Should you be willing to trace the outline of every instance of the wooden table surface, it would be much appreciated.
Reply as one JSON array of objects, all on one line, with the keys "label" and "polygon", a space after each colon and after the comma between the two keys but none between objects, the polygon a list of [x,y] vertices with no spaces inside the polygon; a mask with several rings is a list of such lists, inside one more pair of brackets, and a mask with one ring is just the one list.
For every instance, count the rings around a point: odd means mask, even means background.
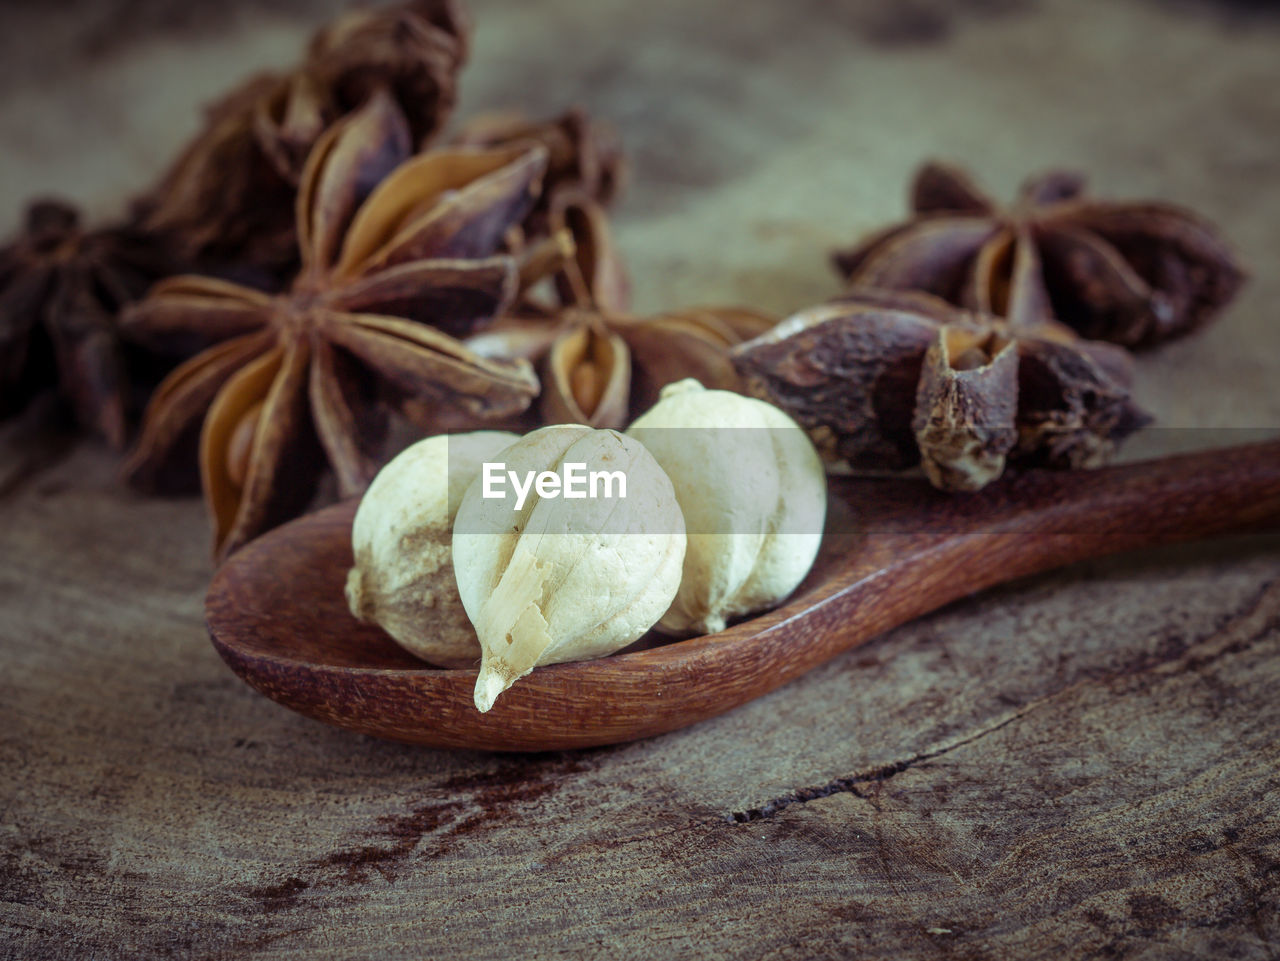
[{"label": "wooden table surface", "polygon": [[[1265,534],[1085,564],[972,597],[892,633],[743,708],[684,732],[616,748],[529,757],[431,751],[363,738],[293,715],[243,686],[220,662],[204,635],[202,600],[211,571],[200,503],[142,499],[117,483],[112,454],[48,430],[37,412],[0,430],[0,958],[45,958],[788,957],[1268,958],[1280,951],[1280,538]],[[1216,328],[1141,358],[1137,395],[1169,431],[1150,433],[1131,450],[1229,443],[1280,421],[1280,19],[1263,4],[1102,0],[735,3],[730,0],[521,4],[494,0],[473,5],[478,27],[462,112],[512,104],[545,114],[576,101],[617,122],[634,159],[634,182],[617,220],[642,309],[741,299],[782,313],[835,292],[824,251],[901,212],[909,171],[926,156],[961,160],[1003,196],[1028,172],[1064,163],[1088,170],[1099,194],[1183,200],[1223,224],[1254,269],[1251,284]],[[84,1],[75,16],[7,5],[0,15],[0,217],[13,224],[27,195],[59,189],[102,215],[148,181],[196,123],[191,111],[245,69],[290,61],[323,7],[293,2],[110,5]]]}]

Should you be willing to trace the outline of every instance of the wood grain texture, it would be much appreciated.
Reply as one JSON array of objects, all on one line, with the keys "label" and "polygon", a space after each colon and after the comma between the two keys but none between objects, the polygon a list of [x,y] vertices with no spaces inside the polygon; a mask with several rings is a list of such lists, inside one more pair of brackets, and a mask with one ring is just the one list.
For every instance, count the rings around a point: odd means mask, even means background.
[{"label": "wood grain texture", "polygon": [[1280,441],[1198,453],[1085,473],[1034,472],[1005,479],[975,496],[955,497],[915,480],[837,478],[831,485],[827,535],[814,568],[787,603],[717,634],[670,643],[653,636],[643,650],[538,669],[509,690],[487,714],[478,713],[472,701],[477,671],[434,669],[407,655],[378,628],[358,623],[348,612],[343,588],[352,561],[350,528],[357,501],[335,506],[269,533],[219,568],[206,599],[206,619],[214,645],[235,673],[266,695],[310,717],[368,734],[429,746],[509,751],[557,750],[614,744],[665,733],[711,718],[775,689],[834,656],[955,599],[1008,580],[1094,557],[1214,534],[1257,531],[1280,522]]},{"label": "wood grain texture", "polygon": [[[199,502],[137,499],[115,482],[116,459],[96,448],[0,427],[0,959],[512,958],[951,958],[1274,959],[1280,914],[1280,537],[1250,536],[1091,561],[968,596],[821,665],[781,689],[695,727],[629,745],[531,756],[423,749],[340,731],[283,709],[240,683],[209,644],[204,624],[208,531]],[[824,252],[902,214],[908,171],[925,156],[966,164],[1002,197],[1029,171],[1064,164],[1086,169],[1100,194],[1183,201],[1223,224],[1255,272],[1240,300],[1215,328],[1139,361],[1137,396],[1188,448],[1234,444],[1238,428],[1280,425],[1280,271],[1275,121],[1280,112],[1280,31],[1260,5],[1134,0],[704,3],[547,0],[537,5],[474,0],[478,31],[461,112],[514,103],[548,114],[575,100],[619,122],[636,170],[617,228],[642,310],[740,299],[782,312],[835,291]],[[236,0],[238,29],[81,43],[83,21],[55,7],[0,5],[0,208],[12,224],[26,195],[59,189],[104,214],[155,173],[229,75],[291,58],[310,24]],[[1171,432],[1151,432],[1129,448],[1170,447]]]},{"label": "wood grain texture", "polygon": [[[0,764],[11,777],[0,812],[5,841],[0,878],[0,957],[64,958],[73,942],[106,957],[418,956],[425,945],[464,957],[700,953],[718,957],[908,956],[942,950],[961,957],[1056,956],[1069,952],[1158,957],[1265,957],[1280,928],[1275,895],[1280,859],[1276,685],[1280,682],[1280,537],[1258,537],[1089,563],[962,601],[825,664],[788,687],[689,730],[618,748],[522,756],[424,750],[361,737],[296,716],[245,688],[217,658],[203,633],[204,523],[198,504],[135,500],[115,487],[108,457],[83,448],[4,504],[6,646]],[[128,548],[145,529],[142,556]]]}]

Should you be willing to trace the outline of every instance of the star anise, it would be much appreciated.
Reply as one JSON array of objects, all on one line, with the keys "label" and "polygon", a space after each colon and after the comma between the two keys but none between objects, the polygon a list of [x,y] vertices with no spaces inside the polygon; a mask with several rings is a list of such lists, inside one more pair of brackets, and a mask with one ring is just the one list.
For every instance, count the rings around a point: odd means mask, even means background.
[{"label": "star anise", "polygon": [[552,225],[560,225],[553,237],[574,237],[568,257],[559,259],[555,276],[562,302],[568,306],[540,304],[525,295],[517,311],[467,341],[469,347],[488,357],[526,359],[538,365],[543,384],[538,408],[544,422],[585,424],[592,427],[620,429],[657,401],[662,386],[689,377],[712,389],[739,389],[739,378],[729,358],[729,348],[757,336],[773,325],[777,318],[743,307],[694,307],[639,317],[626,312],[626,282],[607,222],[597,204],[579,208],[579,216],[564,214],[577,194],[565,191],[552,209]]},{"label": "star anise", "polygon": [[750,391],[789,412],[830,456],[847,459],[853,468],[899,469],[921,464],[933,485],[946,490],[977,490],[1001,475],[1006,463],[1057,468],[1086,468],[1104,464],[1120,441],[1149,420],[1129,398],[1130,359],[1120,347],[1081,339],[1072,330],[1054,322],[1016,327],[991,315],[962,311],[926,294],[867,289],[795,314],[764,335],[733,350],[733,358]]},{"label": "star anise", "polygon": [[375,90],[391,93],[404,112],[414,144],[424,145],[446,121],[456,100],[456,77],[467,55],[469,29],[454,0],[415,0],[390,7],[354,10],[315,34],[303,63],[288,73],[255,75],[209,108],[204,128],[188,146],[156,188],[138,204],[146,229],[165,234],[188,261],[247,276],[264,286],[296,267],[297,239],[293,234],[292,198],[311,147],[331,123],[362,105]]},{"label": "star anise", "polygon": [[0,417],[17,411],[37,392],[55,384],[79,423],[119,449],[126,441],[133,380],[143,378],[149,360],[121,343],[115,315],[124,304],[141,296],[153,280],[171,270],[170,260],[152,236],[128,227],[85,231],[75,208],[59,201],[47,200],[30,204],[21,236],[0,250]]},{"label": "star anise", "polygon": [[708,306],[681,309],[645,316],[572,308],[546,318],[508,317],[465,342],[482,356],[507,359],[523,358],[537,364],[543,382],[539,408],[543,423],[575,423],[601,428],[620,429],[656,402],[662,386],[691,377],[711,389],[739,390],[742,384],[729,358],[729,349],[771,328],[776,318],[745,307]]},{"label": "star anise", "polygon": [[566,229],[573,237],[580,269],[575,271],[573,261],[554,277],[559,306],[581,306],[589,302],[624,311],[629,301],[629,282],[623,265],[611,240],[605,212],[622,190],[626,175],[625,159],[613,129],[592,119],[577,107],[549,121],[529,121],[520,115],[504,113],[483,114],[470,121],[453,141],[457,144],[494,147],[533,138],[548,149],[549,165],[541,196],[526,218],[518,235],[507,242],[516,248]]},{"label": "star anise", "polygon": [[223,557],[259,533],[301,511],[311,496],[322,459],[333,467],[343,494],[361,490],[379,466],[376,450],[389,405],[424,417],[442,406],[476,424],[524,410],[538,393],[537,379],[527,363],[483,359],[451,336],[470,333],[504,310],[517,296],[521,266],[512,256],[494,254],[506,229],[524,216],[537,193],[547,157],[544,148],[531,142],[492,150],[456,148],[411,156],[411,131],[392,97],[378,90],[361,109],[331,128],[315,145],[304,170],[296,209],[303,268],[288,293],[276,296],[206,277],[179,277],[163,282],[125,317],[129,328],[155,342],[208,337],[220,341],[179,368],[160,386],[147,413],[129,474],[145,487],[163,484],[174,458],[182,458],[182,441],[203,418],[198,449],[203,489],[215,526],[215,552]]},{"label": "star anise", "polygon": [[339,115],[361,106],[376,89],[388,90],[404,112],[415,144],[419,147],[437,133],[452,112],[457,96],[457,77],[469,54],[470,23],[456,0],[412,0],[393,6],[356,8],[346,12],[314,36],[301,71],[310,74],[316,87],[323,91]]},{"label": "star anise", "polygon": [[853,248],[834,254],[835,263],[851,286],[923,291],[942,297],[951,303],[1001,316],[1015,326],[1060,321],[1084,336],[1135,348],[1148,347],[1203,327],[1235,294],[1245,276],[1233,250],[1210,223],[1185,208],[1161,202],[1112,202],[1085,197],[1083,176],[1055,171],[1028,179],[1013,206],[1001,210],[963,171],[933,162],[917,172],[912,190],[912,219],[869,236]]},{"label": "star anise", "polygon": [[466,124],[454,140],[456,144],[491,147],[531,139],[541,142],[549,152],[548,174],[544,186],[544,200],[531,211],[531,217],[545,215],[551,198],[562,189],[571,189],[605,207],[611,205],[624,187],[626,173],[625,160],[616,134],[610,127],[592,119],[581,108],[573,108],[550,120],[532,121],[516,113],[492,113],[479,115]]}]

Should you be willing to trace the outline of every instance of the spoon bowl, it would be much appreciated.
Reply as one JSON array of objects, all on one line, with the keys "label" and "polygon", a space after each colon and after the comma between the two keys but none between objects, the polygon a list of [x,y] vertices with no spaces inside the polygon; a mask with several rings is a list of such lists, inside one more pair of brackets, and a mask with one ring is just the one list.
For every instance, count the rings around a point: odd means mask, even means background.
[{"label": "spoon bowl", "polygon": [[623,652],[605,658],[540,667],[514,684],[487,714],[476,711],[472,698],[477,670],[435,669],[402,650],[378,627],[357,622],[347,609],[343,588],[352,560],[350,536],[356,501],[344,502],[283,526],[242,548],[217,571],[206,599],[206,620],[213,644],[234,672],[261,693],[309,717],[366,734],[429,746],[511,751],[543,751],[618,743],[665,733],[711,718],[776,688],[838,654],[966,594],[1056,566],[1126,550],[1229,532],[1259,530],[1280,521],[1280,441],[1085,472],[1035,471],[1004,479],[974,495],[946,495],[919,480],[832,478],[823,548],[807,579],[786,603],[717,634],[677,641],[650,635]]}]

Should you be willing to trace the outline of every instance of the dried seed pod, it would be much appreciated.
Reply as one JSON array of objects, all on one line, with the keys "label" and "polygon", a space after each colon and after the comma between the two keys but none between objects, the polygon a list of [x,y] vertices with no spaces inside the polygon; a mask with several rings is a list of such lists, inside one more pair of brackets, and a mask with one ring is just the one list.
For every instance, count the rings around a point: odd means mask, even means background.
[{"label": "dried seed pod", "polygon": [[[363,490],[381,462],[380,448],[395,411],[431,434],[493,425],[528,408],[539,388],[530,364],[484,360],[455,339],[487,324],[513,304],[521,266],[514,257],[496,253],[506,226],[518,221],[534,198],[547,157],[536,144],[495,151],[429,151],[413,156],[408,122],[388,93],[378,92],[360,109],[329,129],[312,150],[299,188],[296,213],[302,270],[287,293],[274,297],[240,284],[194,275],[168,278],[126,311],[121,327],[132,339],[157,347],[201,341],[208,347],[171,373],[152,397],[127,474],[136,485],[152,489],[167,481],[188,452],[187,441],[199,427],[201,481],[214,525],[215,553],[221,560],[254,537],[304,509],[327,461],[345,495]],[[228,445],[241,423],[251,419],[249,456],[241,483],[228,470]],[[260,416],[245,416],[260,403]]]},{"label": "dried seed pod", "polygon": [[1002,207],[985,194],[962,169],[932,162],[918,170],[912,190],[912,218],[871,235],[853,247],[834,253],[835,264],[853,289],[878,288],[924,291],[965,307],[1004,318],[1015,328],[1060,321],[1086,338],[1108,341],[1139,350],[1188,334],[1210,323],[1234,297],[1246,275],[1236,253],[1214,225],[1188,209],[1168,203],[1097,200],[1085,195],[1085,177],[1073,172],[1052,171],[1027,179],[1013,205]]},{"label": "dried seed pod", "polygon": [[539,233],[543,217],[552,197],[565,190],[581,193],[600,205],[608,207],[617,199],[626,182],[626,161],[616,132],[609,124],[590,117],[581,109],[572,108],[558,117],[541,120],[531,120],[517,113],[492,113],[478,115],[466,123],[453,140],[455,144],[490,147],[530,140],[543,144],[549,152],[550,162],[543,200],[531,215],[531,234]]},{"label": "dried seed pod", "polygon": [[631,316],[577,308],[546,317],[505,317],[465,342],[469,348],[481,357],[509,360],[524,359],[537,362],[544,385],[539,404],[545,422],[585,424],[596,428],[617,428],[655,404],[664,385],[691,377],[710,389],[737,390],[743,385],[730,357],[730,348],[766,332],[777,318],[744,307],[692,307],[650,316]]},{"label": "dried seed pod", "polygon": [[627,420],[631,373],[630,354],[622,338],[608,330],[595,315],[587,315],[585,322],[568,324],[550,347],[546,361],[547,375],[541,402],[542,412],[549,423],[578,423],[590,426],[620,429]]},{"label": "dried seed pod", "polygon": [[627,434],[643,443],[670,477],[688,528],[688,546],[679,593],[656,627],[667,634],[711,633],[723,630],[730,618],[763,610],[786,598],[800,583],[812,565],[820,545],[826,504],[826,480],[821,461],[809,438],[793,420],[773,405],[728,391],[706,390],[693,379],[666,386],[657,405],[635,421]]},{"label": "dried seed pod", "polygon": [[155,238],[131,226],[85,230],[78,210],[60,200],[44,199],[30,203],[20,235],[0,246],[0,421],[24,408],[34,395],[54,384],[77,421],[118,449],[125,444],[136,397],[155,384],[153,375],[168,364],[121,337],[118,311],[145,292],[150,283],[174,269],[167,249]]},{"label": "dried seed pod", "polygon": [[481,466],[519,438],[515,434],[499,431],[480,431],[467,434],[441,435],[425,439],[404,450],[377,474],[360,504],[351,529],[355,566],[349,571],[345,594],[352,614],[362,621],[377,623],[405,649],[431,663],[447,667],[473,667],[480,658],[480,645],[463,609],[454,578],[451,551],[451,523],[467,487],[481,471]]},{"label": "dried seed pod", "polygon": [[[500,694],[538,665],[600,657],[625,647],[646,632],[669,606],[679,585],[686,543],[684,522],[670,481],[643,445],[614,431],[568,425],[541,428],[502,452],[502,475],[525,484],[525,496],[492,497],[485,477],[468,488],[454,523],[453,558],[459,595],[479,637],[483,659],[475,690],[475,707],[487,712]],[[570,473],[580,465],[596,496],[572,498],[568,489]],[[558,474],[565,497],[556,496],[550,483],[542,483],[548,474]],[[608,487],[594,484],[594,472],[615,474]],[[625,477],[622,488],[617,487],[617,471]]]},{"label": "dried seed pod", "polygon": [[1124,350],[1106,343],[1086,342],[1072,344],[1040,332],[1035,338],[1019,338],[1017,346],[1019,391],[1018,442],[1012,455],[1024,464],[1061,469],[1089,469],[1106,465],[1123,439],[1150,422],[1150,416],[1132,403],[1129,388],[1130,370]]},{"label": "dried seed pod", "polygon": [[1018,352],[1012,339],[997,334],[946,324],[926,352],[920,378],[912,427],[921,453],[922,467],[936,488],[952,490],[978,490],[1002,474],[1007,455],[1018,438],[1014,423],[1017,407]]},{"label": "dried seed pod", "polygon": [[742,384],[729,357],[729,348],[766,332],[778,318],[746,308],[712,306],[687,308],[646,317],[616,317],[610,319],[610,328],[624,340],[632,357],[631,411],[637,415],[657,403],[662,387],[691,377],[709,389],[737,390]]},{"label": "dried seed pod", "polygon": [[892,292],[853,300],[848,297],[803,309],[751,341],[733,348],[730,355],[749,393],[775,403],[807,429],[829,459],[846,459],[854,469],[899,469],[915,465],[919,459],[911,425],[923,355],[935,337],[939,323],[952,321],[959,315],[941,302],[917,294]]},{"label": "dried seed pod", "polygon": [[1014,325],[986,315],[961,311],[924,294],[865,289],[802,311],[731,353],[749,392],[779,405],[797,420],[831,456],[846,458],[854,469],[899,469],[922,464],[932,484],[944,490],[975,490],[999,477],[1004,463],[1057,468],[1095,467],[1105,462],[1121,441],[1150,420],[1130,398],[1130,360],[1122,347],[1080,339],[1071,329],[1053,322]]},{"label": "dried seed pod", "polygon": [[604,312],[625,312],[630,305],[630,280],[623,260],[615,244],[603,206],[581,190],[562,189],[552,194],[548,215],[549,229],[554,233],[563,232],[573,239],[574,253],[554,279],[560,303],[565,305],[592,306]]},{"label": "dried seed pod", "polygon": [[405,117],[412,148],[426,144],[448,119],[456,98],[456,78],[468,54],[470,27],[454,0],[406,0],[400,3],[350,10],[313,35],[306,57],[289,72],[254,75],[207,110],[206,124],[161,180],[137,205],[145,229],[164,236],[181,257],[243,280],[281,285],[293,271],[298,253],[293,212],[294,198],[310,155],[331,125],[357,111],[376,95],[391,98]]}]

